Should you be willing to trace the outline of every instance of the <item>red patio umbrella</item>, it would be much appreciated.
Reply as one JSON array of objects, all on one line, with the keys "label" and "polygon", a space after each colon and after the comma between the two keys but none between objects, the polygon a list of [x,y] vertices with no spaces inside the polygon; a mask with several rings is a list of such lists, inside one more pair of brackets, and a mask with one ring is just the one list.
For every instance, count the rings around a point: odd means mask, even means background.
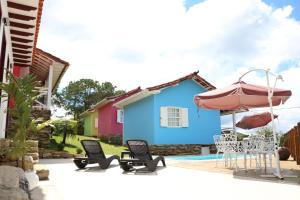
[{"label": "red patio umbrella", "polygon": [[[245,116],[236,124],[236,128],[237,127],[245,129],[251,129],[261,127],[266,125],[270,122],[272,121],[271,113],[267,112],[263,112],[263,113],[256,114],[249,116]],[[278,115],[274,115],[274,119],[278,117]]]},{"label": "red patio umbrella", "polygon": [[[269,107],[268,96],[268,87],[261,86],[257,85],[248,84],[242,81],[240,81],[229,86],[221,89],[217,89],[203,93],[198,94],[194,97],[194,101],[198,107],[209,109],[230,110],[247,109],[261,107]],[[272,101],[272,105],[275,106],[279,105],[287,100],[292,94],[290,90],[280,89],[275,88],[273,94]]]},{"label": "red patio umbrella", "polygon": [[[289,90],[273,88],[270,87],[269,78],[269,70],[263,70],[266,72],[267,82],[268,87],[261,86],[257,85],[248,84],[242,81],[240,81],[229,86],[221,89],[217,89],[203,93],[198,94],[194,97],[194,101],[197,106],[208,109],[227,110],[234,110],[255,108],[262,107],[270,107],[271,116],[272,122],[274,118],[273,113],[273,107],[285,102],[291,95],[293,93]],[[282,178],[280,170],[280,166],[278,153],[277,148],[277,138],[274,123],[272,123],[273,135],[275,148],[274,149],[276,160],[276,176]],[[278,79],[282,77],[278,76],[275,81],[274,88]],[[244,74],[240,79],[245,75]]]}]

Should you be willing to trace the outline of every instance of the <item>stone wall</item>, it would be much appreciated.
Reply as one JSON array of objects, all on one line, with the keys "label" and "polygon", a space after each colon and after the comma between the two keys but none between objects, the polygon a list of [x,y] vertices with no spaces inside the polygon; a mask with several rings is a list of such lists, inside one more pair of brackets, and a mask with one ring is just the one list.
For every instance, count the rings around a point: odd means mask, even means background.
[{"label": "stone wall", "polygon": [[44,120],[42,121],[48,121],[50,119],[51,115],[51,111],[49,110],[32,110],[32,112],[31,112],[33,117],[36,119],[41,118]]},{"label": "stone wall", "polygon": [[26,143],[26,155],[31,156],[35,162],[37,162],[39,158],[39,150],[38,145],[39,147],[39,141],[35,140],[27,140]]},{"label": "stone wall", "polygon": [[37,140],[39,143],[39,147],[43,148],[48,147],[50,143],[51,131],[51,127],[46,127],[44,128],[37,133],[32,133],[28,135],[30,136],[26,137],[31,140]]},{"label": "stone wall", "polygon": [[[17,159],[10,156],[9,157],[10,141],[9,139],[0,139],[0,165],[18,166],[18,161]],[[31,156],[33,160],[32,162],[36,163],[38,161],[39,157],[38,141],[28,140],[26,142],[26,152],[27,150],[26,156]]]},{"label": "stone wall", "polygon": [[[40,147],[44,148],[49,146],[50,142],[51,130],[51,126],[50,128],[49,126],[44,128],[37,133],[35,133],[29,134],[27,138],[31,140],[35,140],[39,141],[39,147]],[[32,110],[32,112],[31,112],[34,119],[38,119],[40,118],[44,122],[49,120],[51,116],[51,111],[49,110]]]},{"label": "stone wall", "polygon": [[[37,133],[31,133],[26,136],[28,140],[35,140],[39,141],[39,147],[47,147],[50,143],[51,129],[50,127],[46,127]],[[42,119],[43,122],[47,121],[50,119],[51,115],[51,111],[49,110],[32,110],[31,114],[33,119]],[[8,130],[10,130],[10,127],[14,126],[15,122],[16,123],[14,119],[9,115],[8,118]],[[8,132],[8,136],[9,138],[9,134]]]},{"label": "stone wall", "polygon": [[39,158],[42,159],[51,159],[68,158],[73,158],[77,156],[82,157],[82,155],[79,155],[71,154],[67,152],[62,151],[48,150],[49,149],[40,148],[39,151]]},{"label": "stone wall", "polygon": [[201,147],[209,147],[210,149],[210,153],[216,153],[215,149],[215,145],[210,145],[192,144],[181,144],[179,145],[150,145],[149,147],[152,154],[157,155],[166,155],[164,156],[171,155],[194,155],[201,154]]}]

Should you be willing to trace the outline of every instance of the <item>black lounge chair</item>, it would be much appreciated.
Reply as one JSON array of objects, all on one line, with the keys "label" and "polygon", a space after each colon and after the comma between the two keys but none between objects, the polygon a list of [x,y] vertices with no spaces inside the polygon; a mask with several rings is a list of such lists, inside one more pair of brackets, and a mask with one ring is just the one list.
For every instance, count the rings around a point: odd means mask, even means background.
[{"label": "black lounge chair", "polygon": [[91,164],[98,163],[101,169],[107,169],[110,165],[110,164],[114,159],[120,160],[119,156],[115,155],[111,156],[107,158],[106,157],[99,142],[96,140],[82,140],[81,143],[86,153],[86,156],[88,157],[80,158],[74,158],[73,162],[74,162],[77,167],[81,169],[85,168],[87,164]]},{"label": "black lounge chair", "polygon": [[126,143],[128,147],[128,149],[130,153],[131,159],[122,159],[120,160],[120,164],[121,168],[125,171],[131,171],[135,170],[134,166],[145,166],[148,172],[154,172],[156,169],[159,161],[161,161],[164,167],[166,167],[165,160],[163,156],[159,156],[153,159],[153,158],[149,150],[148,143],[144,140],[127,140]]}]

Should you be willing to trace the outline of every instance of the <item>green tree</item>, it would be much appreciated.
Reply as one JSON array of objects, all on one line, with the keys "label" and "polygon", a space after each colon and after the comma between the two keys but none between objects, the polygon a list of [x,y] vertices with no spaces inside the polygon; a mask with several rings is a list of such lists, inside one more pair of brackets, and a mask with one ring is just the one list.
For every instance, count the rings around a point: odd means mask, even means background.
[{"label": "green tree", "polygon": [[61,144],[65,145],[66,143],[66,138],[69,137],[75,137],[76,134],[77,136],[77,131],[78,121],[74,120],[64,119],[56,119],[58,120],[53,120],[49,123],[55,127],[54,131],[55,130],[54,134],[59,135],[63,135],[63,139],[61,143]]},{"label": "green tree", "polygon": [[266,137],[272,137],[273,136],[273,132],[272,127],[266,126],[267,127],[262,127],[260,128],[256,131],[258,135],[262,135]]},{"label": "green tree", "polygon": [[100,83],[91,79],[81,79],[78,81],[71,81],[68,86],[67,86],[60,91],[55,91],[54,96],[53,103],[59,107],[63,107],[67,112],[67,114],[72,114],[74,117],[74,119],[78,119],[80,113],[84,112],[103,99],[109,96],[112,96],[118,94],[124,93],[124,91],[116,91],[116,87],[111,84],[113,83],[108,82]]}]

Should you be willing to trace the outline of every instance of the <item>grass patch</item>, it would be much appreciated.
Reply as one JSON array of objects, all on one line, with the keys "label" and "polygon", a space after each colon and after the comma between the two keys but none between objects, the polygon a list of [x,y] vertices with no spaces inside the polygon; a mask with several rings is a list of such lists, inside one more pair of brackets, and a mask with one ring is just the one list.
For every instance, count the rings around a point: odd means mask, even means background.
[{"label": "grass patch", "polygon": [[[65,146],[63,148],[64,151],[74,154],[76,154],[78,150],[76,149],[81,149],[83,154],[85,153],[81,144],[80,141],[84,139],[93,139],[97,140],[96,138],[79,135],[77,135],[73,137],[67,137]],[[100,143],[106,155],[119,155],[120,157],[121,152],[125,150],[127,148],[123,146],[114,145],[101,142]],[[60,144],[63,139],[64,138],[60,135],[57,136],[53,134],[52,139],[50,146],[50,149],[57,150],[59,150],[61,145],[62,144]]]}]

